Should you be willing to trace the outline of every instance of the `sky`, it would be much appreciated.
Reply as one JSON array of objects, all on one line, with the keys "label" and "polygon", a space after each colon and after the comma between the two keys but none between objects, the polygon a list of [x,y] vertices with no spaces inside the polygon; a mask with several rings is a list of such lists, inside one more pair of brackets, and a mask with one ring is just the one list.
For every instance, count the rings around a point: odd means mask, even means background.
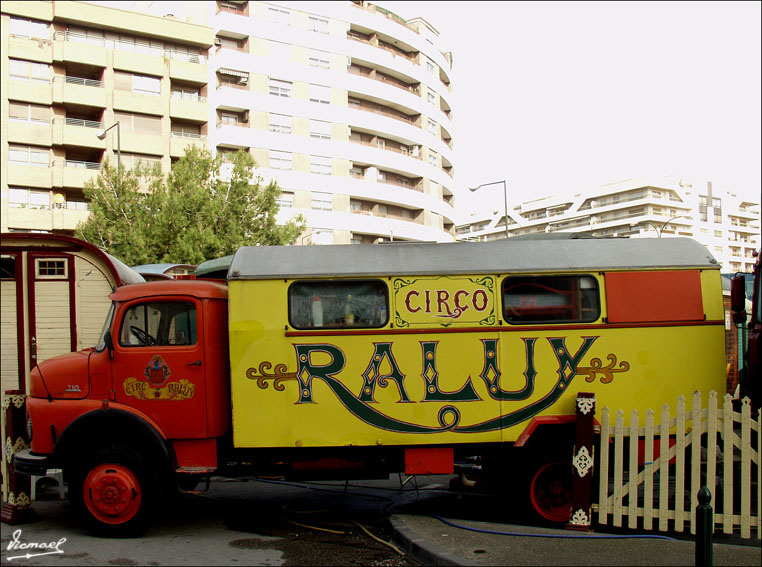
[{"label": "sky", "polygon": [[[625,179],[676,176],[707,180],[759,202],[762,147],[760,79],[762,49],[759,2],[433,2],[377,0],[377,4],[407,19],[422,16],[439,31],[443,50],[453,52],[454,64],[452,75],[456,179],[470,187],[506,179],[509,205],[542,196],[575,193],[606,183]],[[502,193],[502,183],[486,190]]]}]

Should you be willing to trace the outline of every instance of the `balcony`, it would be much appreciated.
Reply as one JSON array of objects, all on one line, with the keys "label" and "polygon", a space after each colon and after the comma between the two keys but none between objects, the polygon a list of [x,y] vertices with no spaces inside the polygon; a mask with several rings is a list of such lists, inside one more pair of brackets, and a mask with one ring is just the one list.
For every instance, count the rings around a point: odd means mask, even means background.
[{"label": "balcony", "polygon": [[106,141],[97,139],[97,131],[104,128],[103,122],[74,118],[63,118],[59,117],[53,120],[53,145],[63,145],[85,147],[92,149],[104,150],[106,147]]},{"label": "balcony", "polygon": [[71,40],[68,32],[64,31],[55,32],[53,46],[53,55],[52,57],[54,62],[62,62],[79,63],[103,68],[107,67],[108,62],[107,57],[107,53],[105,49],[94,49],[92,45]]},{"label": "balcony", "polygon": [[207,98],[196,96],[190,96],[186,94],[177,93],[173,93],[170,99],[170,105],[169,112],[171,118],[191,121],[196,122],[206,122],[208,118]]},{"label": "balcony", "polygon": [[195,145],[206,147],[208,137],[200,134],[177,132],[172,132],[170,142],[170,157],[175,158],[184,157],[186,148]]},{"label": "balcony", "polygon": [[107,94],[102,81],[95,80],[78,77],[57,75],[53,79],[53,104],[66,104],[81,105],[91,107],[106,108],[107,104]]}]

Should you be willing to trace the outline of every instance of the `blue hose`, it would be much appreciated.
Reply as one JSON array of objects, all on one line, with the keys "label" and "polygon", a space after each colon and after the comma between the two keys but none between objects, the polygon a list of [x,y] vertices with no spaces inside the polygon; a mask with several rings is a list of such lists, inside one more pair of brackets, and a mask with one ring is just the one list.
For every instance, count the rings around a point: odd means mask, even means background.
[{"label": "blue hose", "polygon": [[470,531],[487,534],[511,536],[526,537],[554,538],[573,539],[658,539],[674,541],[674,538],[664,536],[647,534],[639,535],[592,535],[570,534],[551,534],[531,533],[509,532],[496,531],[470,527],[457,524],[432,513],[432,517],[450,526]]}]

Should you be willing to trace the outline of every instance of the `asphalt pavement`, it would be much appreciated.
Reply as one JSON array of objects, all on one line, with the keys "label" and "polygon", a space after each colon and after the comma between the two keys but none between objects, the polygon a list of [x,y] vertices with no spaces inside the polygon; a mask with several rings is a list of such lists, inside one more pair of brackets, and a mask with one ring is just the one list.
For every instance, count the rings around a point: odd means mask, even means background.
[{"label": "asphalt pavement", "polygon": [[[398,546],[424,565],[500,566],[547,565],[664,566],[697,565],[695,540],[682,537],[678,539],[656,534],[608,534],[600,532],[585,532],[447,518],[431,514],[394,514],[391,520]],[[720,536],[713,539],[711,565],[759,566],[761,557],[760,539],[740,540],[736,537]]]}]

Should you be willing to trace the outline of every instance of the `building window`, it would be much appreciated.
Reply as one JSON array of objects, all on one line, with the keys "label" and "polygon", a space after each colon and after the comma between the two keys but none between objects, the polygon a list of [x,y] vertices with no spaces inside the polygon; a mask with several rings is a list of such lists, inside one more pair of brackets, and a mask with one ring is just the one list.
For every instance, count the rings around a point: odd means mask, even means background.
[{"label": "building window", "polygon": [[288,170],[292,170],[292,153],[282,151],[270,150],[269,154],[270,167],[271,169]]},{"label": "building window", "polygon": [[429,132],[433,135],[437,134],[437,123],[431,120],[428,120],[427,128]]},{"label": "building window", "polygon": [[427,102],[433,105],[436,103],[436,96],[431,90],[427,91]]},{"label": "building window", "polygon": [[11,78],[35,81],[40,82],[50,82],[50,66],[47,64],[15,59],[10,59],[10,74]]},{"label": "building window", "polygon": [[435,72],[435,67],[433,63],[429,61],[426,61],[426,68],[429,73],[434,74]]},{"label": "building window", "polygon": [[376,215],[382,217],[387,217],[388,215],[388,206],[384,204],[378,204],[377,207],[376,211]]},{"label": "building window", "polygon": [[129,91],[140,94],[147,94],[153,96],[159,96],[161,91],[161,78],[130,73],[115,71],[114,76],[114,86],[115,90]]},{"label": "building window", "polygon": [[269,18],[270,21],[279,25],[290,26],[290,11],[282,8],[270,6],[268,10]]},{"label": "building window", "polygon": [[330,65],[329,55],[327,52],[311,49],[309,52],[309,57],[308,61],[310,66],[325,69],[329,69]]},{"label": "building window", "polygon": [[9,162],[42,167],[49,167],[49,149],[41,147],[20,145],[11,144],[9,147]]},{"label": "building window", "polygon": [[311,208],[314,210],[318,210],[331,211],[333,208],[332,200],[332,196],[330,193],[318,192],[313,191],[311,194]]},{"label": "building window", "polygon": [[309,16],[308,25],[308,29],[315,32],[327,34],[329,33],[329,20],[327,19],[315,16]]},{"label": "building window", "polygon": [[50,28],[49,23],[30,19],[15,17],[10,17],[9,31],[12,36],[24,38],[50,40]]},{"label": "building window", "polygon": [[386,148],[386,144],[385,140],[381,138],[377,138],[376,141],[376,146],[381,149],[385,149]]},{"label": "building window", "polygon": [[50,124],[50,107],[48,106],[26,103],[15,102],[11,101],[9,104],[9,117],[11,120],[22,121],[46,123]]},{"label": "building window", "polygon": [[287,97],[287,98],[291,97],[292,89],[292,83],[290,82],[274,79],[269,79],[269,94],[274,96]]},{"label": "building window", "polygon": [[50,195],[48,191],[36,191],[25,188],[19,188],[9,187],[8,192],[8,206],[11,208],[50,209]]},{"label": "building window", "polygon": [[310,94],[309,94],[311,102],[315,102],[323,104],[329,104],[331,97],[331,87],[322,85],[310,84],[309,87]]},{"label": "building window", "polygon": [[288,134],[292,134],[292,117],[287,115],[275,114],[269,114],[269,131],[274,132]]},{"label": "building window", "polygon": [[226,125],[238,125],[239,121],[239,116],[237,113],[233,113],[221,112],[220,120],[221,124]]},{"label": "building window", "polygon": [[293,192],[283,191],[277,200],[278,204],[280,208],[293,208],[294,195]]},{"label": "building window", "polygon": [[41,279],[67,279],[67,259],[35,259],[36,278]]},{"label": "building window", "polygon": [[162,120],[161,116],[157,116],[142,114],[136,114],[119,111],[114,111],[115,120],[119,121],[122,134],[129,133],[160,136],[162,132],[161,128]]},{"label": "building window", "polygon": [[171,95],[172,98],[185,100],[190,101],[199,101],[201,100],[199,88],[195,87],[177,86],[172,86]]},{"label": "building window", "polygon": [[332,171],[332,161],[331,157],[321,156],[311,156],[310,169],[311,173],[316,174],[327,175],[331,175]]},{"label": "building window", "polygon": [[436,167],[438,166],[438,157],[436,153],[430,151],[429,153],[428,160],[430,164]]},{"label": "building window", "polygon": [[121,164],[124,169],[133,169],[139,165],[151,167],[158,165],[159,167],[161,164],[161,157],[159,156],[145,154],[129,153],[121,152]]},{"label": "building window", "polygon": [[326,121],[314,120],[310,120],[310,137],[318,139],[331,139],[331,123]]}]

